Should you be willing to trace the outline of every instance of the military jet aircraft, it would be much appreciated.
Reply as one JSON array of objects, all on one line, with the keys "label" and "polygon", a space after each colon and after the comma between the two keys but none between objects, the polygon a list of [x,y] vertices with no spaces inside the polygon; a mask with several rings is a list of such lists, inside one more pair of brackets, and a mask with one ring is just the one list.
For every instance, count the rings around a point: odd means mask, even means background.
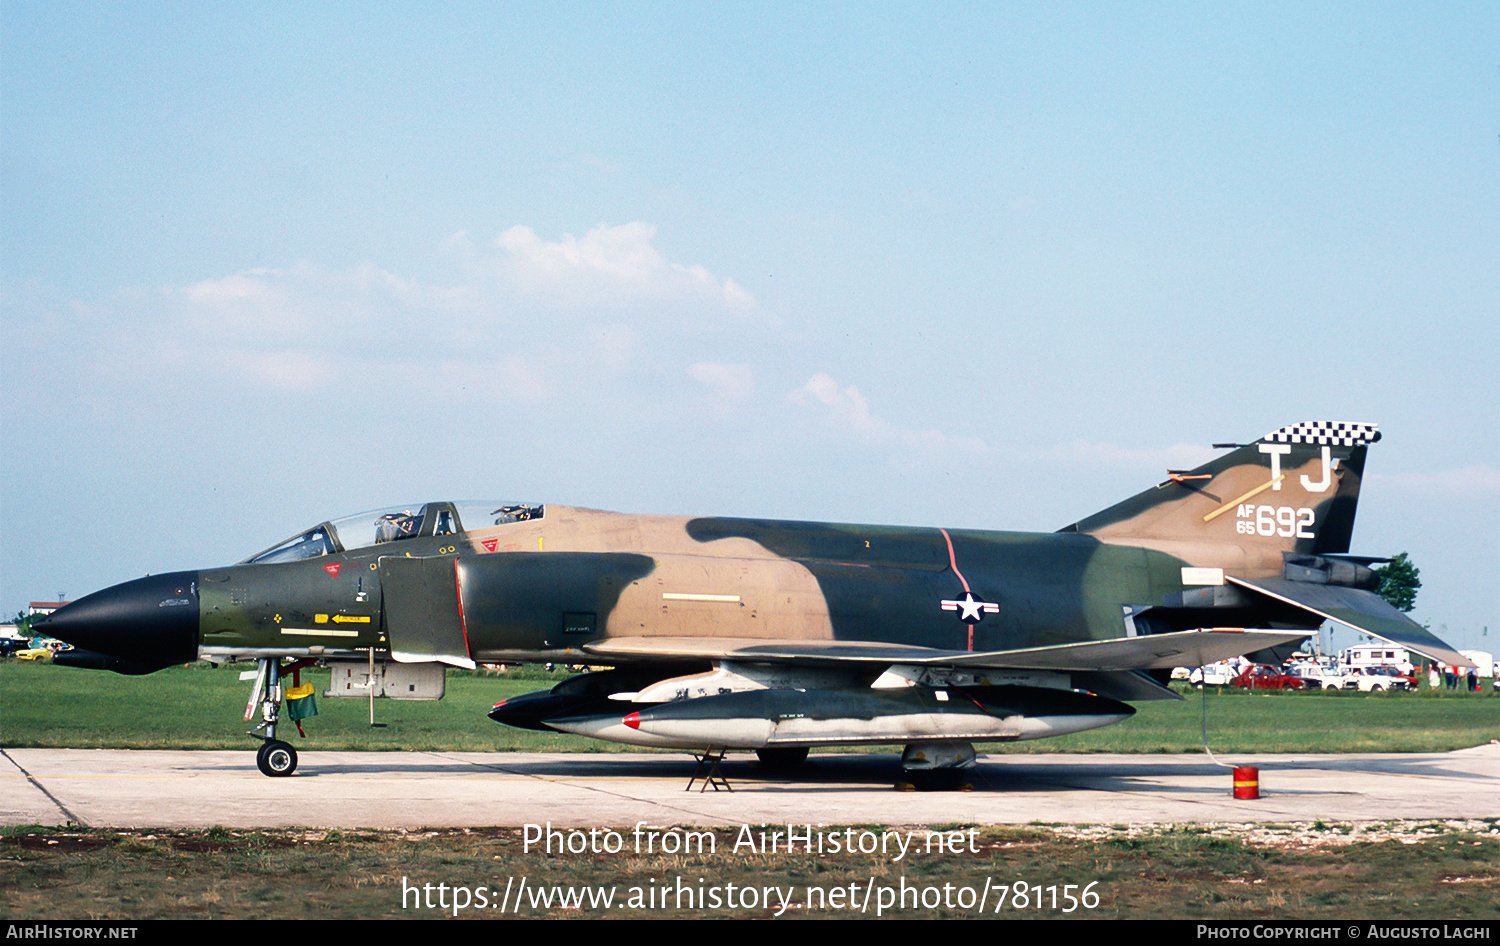
[{"label": "military jet aircraft", "polygon": [[440,696],[443,667],[496,662],[552,661],[605,668],[494,706],[490,718],[514,726],[690,751],[755,750],[768,765],[794,766],[814,747],[898,744],[911,772],[951,772],[973,763],[973,743],[1024,740],[1089,729],[1127,719],[1138,701],[1177,698],[1165,685],[1170,670],[1293,644],[1330,619],[1457,666],[1466,659],[1373,593],[1375,559],[1347,554],[1367,450],[1380,436],[1374,424],[1308,423],[1282,428],[1191,471],[1171,471],[1163,483],[1056,532],[1040,534],[704,517],[641,516],[529,503],[428,502],[323,522],[235,565],[144,577],[83,597],[37,624],[79,648],[55,662],[139,674],[195,659],[259,662],[246,719],[260,709],[258,767],[272,777],[294,772],[297,751],[279,737],[287,674],[311,663],[329,664],[351,694]]}]

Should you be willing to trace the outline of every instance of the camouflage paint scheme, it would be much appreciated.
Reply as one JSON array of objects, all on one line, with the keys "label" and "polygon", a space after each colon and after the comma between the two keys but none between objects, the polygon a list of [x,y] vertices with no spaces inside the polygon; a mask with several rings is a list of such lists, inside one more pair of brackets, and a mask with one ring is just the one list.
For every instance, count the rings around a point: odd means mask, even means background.
[{"label": "camouflage paint scheme", "polygon": [[626,515],[557,505],[433,503],[322,524],[236,566],[142,578],[89,596],[53,614],[46,631],[81,648],[72,664],[141,673],[198,657],[270,661],[273,684],[282,659],[358,658],[471,667],[477,663],[551,661],[614,667],[495,707],[495,720],[653,745],[732,748],[1028,738],[1118,721],[1133,712],[1124,701],[1173,698],[1162,684],[1169,670],[1299,641],[1329,617],[1451,664],[1464,658],[1376,596],[1371,560],[1347,555],[1368,446],[1381,436],[1372,424],[1310,423],[1284,428],[1051,534],[716,518]]}]

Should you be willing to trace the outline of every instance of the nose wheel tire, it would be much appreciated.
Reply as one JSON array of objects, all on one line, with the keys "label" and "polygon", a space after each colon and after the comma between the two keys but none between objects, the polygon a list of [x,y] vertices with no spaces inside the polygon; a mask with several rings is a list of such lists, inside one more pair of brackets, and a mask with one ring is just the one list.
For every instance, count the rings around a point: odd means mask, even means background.
[{"label": "nose wheel tire", "polygon": [[272,777],[282,777],[289,776],[295,771],[298,760],[296,750],[288,743],[278,740],[267,740],[257,752],[257,766],[264,775]]}]

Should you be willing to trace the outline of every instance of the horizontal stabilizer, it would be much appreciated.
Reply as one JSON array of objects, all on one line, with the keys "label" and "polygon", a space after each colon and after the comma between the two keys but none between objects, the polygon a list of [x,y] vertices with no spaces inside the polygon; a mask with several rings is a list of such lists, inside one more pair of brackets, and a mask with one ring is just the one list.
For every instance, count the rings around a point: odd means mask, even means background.
[{"label": "horizontal stabilizer", "polygon": [[588,644],[584,650],[598,657],[734,659],[752,661],[797,661],[817,663],[897,663],[924,666],[1071,671],[1108,671],[1162,669],[1198,666],[1307,637],[1307,631],[1214,628],[1006,651],[977,653],[868,642],[769,642],[757,639],[699,638],[609,638]]},{"label": "horizontal stabilizer", "polygon": [[1320,584],[1275,578],[1245,579],[1229,577],[1230,582],[1307,610],[1320,617],[1333,621],[1452,666],[1471,667],[1476,665],[1373,592],[1345,586]]}]

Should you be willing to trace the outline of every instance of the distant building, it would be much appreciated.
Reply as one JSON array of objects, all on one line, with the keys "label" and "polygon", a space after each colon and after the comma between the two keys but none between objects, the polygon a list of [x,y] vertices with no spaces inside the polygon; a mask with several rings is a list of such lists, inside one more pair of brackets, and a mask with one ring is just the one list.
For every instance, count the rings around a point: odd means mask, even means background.
[{"label": "distant building", "polygon": [[66,601],[31,601],[29,604],[28,616],[41,616],[49,614],[58,609],[72,602]]},{"label": "distant building", "polygon": [[1461,655],[1474,662],[1478,667],[1478,677],[1495,677],[1495,660],[1494,655],[1488,652],[1476,650],[1459,651]]}]

